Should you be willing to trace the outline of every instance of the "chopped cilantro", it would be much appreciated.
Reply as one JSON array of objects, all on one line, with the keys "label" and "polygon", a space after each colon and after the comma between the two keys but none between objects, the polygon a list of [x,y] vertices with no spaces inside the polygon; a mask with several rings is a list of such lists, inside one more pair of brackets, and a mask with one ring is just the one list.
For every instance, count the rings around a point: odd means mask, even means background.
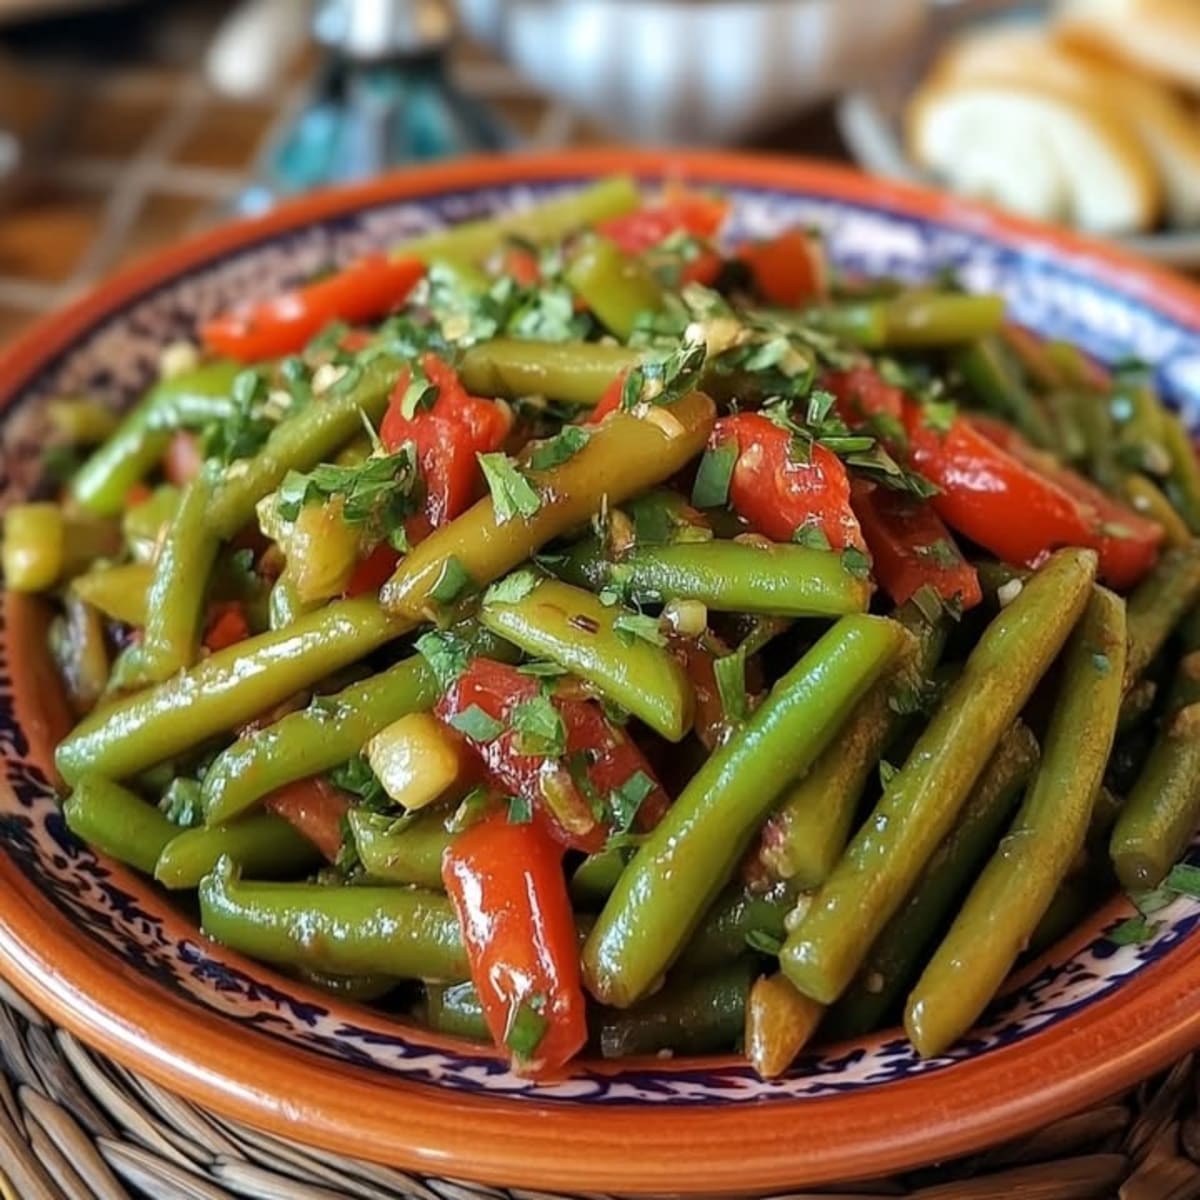
[{"label": "chopped cilantro", "polygon": [[568,673],[566,669],[559,664],[546,660],[535,660],[523,664],[517,668],[519,673],[538,678],[556,678]]},{"label": "chopped cilantro", "polygon": [[934,588],[928,584],[923,584],[912,596],[910,601],[918,610],[929,625],[935,625],[941,617],[943,610],[942,600]]},{"label": "chopped cilantro", "polygon": [[939,538],[927,545],[916,547],[916,553],[918,557],[940,568],[947,569],[952,569],[961,565],[963,560],[956,547],[946,538]]},{"label": "chopped cilantro", "polygon": [[949,433],[957,414],[956,406],[952,401],[927,399],[922,406],[922,421],[924,425],[938,433],[944,434]]},{"label": "chopped cilantro", "polygon": [[516,705],[510,714],[510,724],[516,735],[515,744],[518,753],[546,757],[560,757],[566,752],[566,730],[561,715],[549,697],[543,694],[531,698]]},{"label": "chopped cilantro", "polygon": [[436,604],[447,605],[454,603],[473,582],[469,574],[457,557],[450,555],[444,562],[438,578],[430,592],[430,597]]},{"label": "chopped cilantro", "polygon": [[615,833],[624,834],[631,830],[641,805],[656,788],[655,782],[643,771],[637,769],[619,788],[615,788],[609,793],[608,802],[612,813]]},{"label": "chopped cilantro", "polygon": [[546,1002],[544,996],[534,995],[527,1001],[521,1003],[511,1014],[504,1036],[504,1043],[516,1059],[527,1061],[532,1059],[546,1032],[549,1023],[543,1012]]},{"label": "chopped cilantro", "polygon": [[752,929],[745,934],[745,942],[750,948],[760,953],[775,957],[779,956],[783,946],[783,940],[769,931],[758,929]]},{"label": "chopped cilantro", "polygon": [[492,795],[484,785],[477,785],[471,789],[444,823],[446,831],[453,834],[461,832],[482,820],[490,807]]},{"label": "chopped cilantro", "polygon": [[246,368],[233,378],[230,393],[232,408],[227,416],[208,425],[202,434],[201,446],[204,457],[215,459],[224,464],[253,455],[263,446],[275,424],[265,413],[265,406],[268,396],[268,384],[265,373],[255,368]]},{"label": "chopped cilantro", "polygon": [[507,821],[512,824],[529,824],[533,818],[533,808],[531,800],[527,797],[518,795],[512,795],[508,797],[507,812]]},{"label": "chopped cilantro", "polygon": [[1148,920],[1145,916],[1139,916],[1128,918],[1106,935],[1107,939],[1118,947],[1143,944],[1153,938],[1161,926],[1161,922]]},{"label": "chopped cilantro", "polygon": [[449,689],[466,670],[472,657],[471,647],[464,639],[450,632],[434,630],[423,634],[416,640],[415,647],[428,664],[443,691]]},{"label": "chopped cilantro", "polygon": [[484,473],[492,498],[497,520],[503,524],[518,515],[527,519],[536,514],[540,507],[541,499],[537,491],[512,460],[502,452],[477,453],[477,459]]},{"label": "chopped cilantro", "polygon": [[161,799],[158,806],[170,822],[183,828],[191,828],[203,823],[204,812],[201,800],[201,785],[197,780],[183,777],[177,777],[171,781]]},{"label": "chopped cilantro", "polygon": [[472,705],[449,718],[449,724],[476,744],[487,744],[499,737],[505,730],[504,724],[490,715],[477,705]]},{"label": "chopped cilantro", "polygon": [[644,403],[666,405],[675,402],[696,389],[707,358],[706,343],[702,340],[685,342],[664,358],[648,358],[627,373],[621,392],[621,409],[630,410]]},{"label": "chopped cilantro", "polygon": [[1178,894],[1200,899],[1200,867],[1181,863],[1174,866],[1166,878],[1165,886]]},{"label": "chopped cilantro", "polygon": [[693,487],[692,502],[698,509],[723,507],[727,502],[732,474],[738,459],[738,445],[732,438],[717,446],[706,449],[700,463]]},{"label": "chopped cilantro", "polygon": [[814,388],[809,396],[806,417],[807,424],[814,426],[819,426],[827,419],[835,404],[836,398],[832,393],[825,389]]},{"label": "chopped cilantro", "polygon": [[848,546],[841,553],[842,564],[849,573],[859,579],[866,579],[870,577],[871,560],[863,551],[853,546]]},{"label": "chopped cilantro", "polygon": [[622,612],[614,619],[613,628],[624,643],[629,644],[636,638],[658,646],[665,646],[666,639],[661,630],[658,618],[639,613]]},{"label": "chopped cilantro", "polygon": [[715,659],[713,664],[714,674],[723,711],[729,721],[739,723],[745,720],[749,714],[749,704],[745,680],[745,656],[738,651]]},{"label": "chopped cilantro", "polygon": [[526,568],[511,573],[491,585],[485,593],[485,603],[508,604],[517,603],[531,594],[543,579],[534,569]]},{"label": "chopped cilantro", "polygon": [[584,426],[568,424],[564,426],[558,434],[535,445],[528,456],[528,466],[534,470],[546,470],[560,465],[568,460],[586,445],[591,436],[591,431]]},{"label": "chopped cilantro", "polygon": [[885,790],[892,780],[898,772],[898,768],[885,759],[881,759],[879,763],[878,772],[881,785]]},{"label": "chopped cilantro", "polygon": [[408,384],[400,400],[400,410],[405,419],[412,420],[419,411],[431,410],[439,396],[439,389],[428,377],[419,364],[415,362],[409,367],[410,375]]}]

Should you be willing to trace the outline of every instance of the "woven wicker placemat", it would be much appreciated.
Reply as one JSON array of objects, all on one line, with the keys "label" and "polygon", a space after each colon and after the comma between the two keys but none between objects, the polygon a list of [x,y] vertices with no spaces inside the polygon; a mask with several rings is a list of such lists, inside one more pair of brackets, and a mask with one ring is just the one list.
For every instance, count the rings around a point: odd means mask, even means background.
[{"label": "woven wicker placemat", "polygon": [[[546,1193],[427,1178],[311,1149],[209,1113],[90,1051],[68,1032],[55,1027],[0,980],[0,1196],[5,1200],[121,1200],[146,1196],[158,1200],[346,1200],[551,1200]],[[851,1200],[910,1197],[914,1200],[1200,1200],[1200,1078],[1193,1055],[1121,1099],[1048,1126],[1030,1136],[961,1161],[893,1179],[773,1198],[794,1200],[820,1196]]]}]

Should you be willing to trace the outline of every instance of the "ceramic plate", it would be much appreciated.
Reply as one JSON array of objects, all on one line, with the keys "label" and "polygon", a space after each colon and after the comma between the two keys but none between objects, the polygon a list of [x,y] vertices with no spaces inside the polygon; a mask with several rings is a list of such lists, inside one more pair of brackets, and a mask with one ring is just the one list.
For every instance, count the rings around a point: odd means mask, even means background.
[{"label": "ceramic plate", "polygon": [[[221,1113],[324,1147],[428,1173],[567,1191],[746,1193],[878,1174],[970,1151],[1094,1102],[1149,1073],[1200,1041],[1200,901],[1182,898],[1157,915],[1154,936],[1142,945],[1119,947],[1105,936],[1128,914],[1116,899],[1015,982],[971,1035],[945,1056],[921,1061],[899,1032],[815,1050],[785,1079],[763,1083],[738,1059],[582,1063],[568,1080],[541,1088],[517,1078],[490,1054],[323,996],[212,945],[155,888],[78,844],[62,825],[51,779],[51,740],[59,717],[47,699],[43,609],[10,595],[0,631],[0,970],[56,1020],[119,1061]],[[266,294],[321,267],[450,222],[522,205],[611,171],[633,170],[650,183],[669,175],[726,190],[734,201],[733,238],[762,236],[792,224],[821,226],[838,267],[915,279],[952,267],[970,287],[1003,292],[1018,319],[1046,334],[1070,338],[1105,360],[1134,355],[1156,364],[1164,392],[1195,423],[1200,414],[1200,292],[1117,252],[931,193],[875,182],[841,169],[767,159],[606,151],[567,156],[463,162],[304,199],[257,221],[231,226],[162,252],[35,328],[0,361],[3,496],[11,500],[35,484],[47,397],[90,389],[127,404],[150,379],[159,347],[234,300]]]}]

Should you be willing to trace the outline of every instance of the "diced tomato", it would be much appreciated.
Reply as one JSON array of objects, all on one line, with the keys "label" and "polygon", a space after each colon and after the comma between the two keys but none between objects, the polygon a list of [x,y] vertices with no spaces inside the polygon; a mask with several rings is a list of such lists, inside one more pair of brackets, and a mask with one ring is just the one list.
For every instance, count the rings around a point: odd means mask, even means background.
[{"label": "diced tomato", "polygon": [[945,525],[929,502],[885,487],[870,481],[856,479],[852,485],[852,502],[873,561],[874,572],[881,586],[898,606],[903,604],[924,586],[929,586],[944,600],[958,600],[965,611],[979,603],[982,595],[976,571],[963,557]]},{"label": "diced tomato", "polygon": [[626,255],[639,255],[656,246],[673,234],[681,232],[702,240],[709,240],[716,236],[728,215],[730,206],[726,200],[701,193],[678,190],[667,192],[662,199],[631,212],[599,223],[597,232],[614,241]]},{"label": "diced tomato", "polygon": [[211,652],[219,651],[248,638],[251,632],[243,605],[236,601],[228,601],[211,605],[203,642],[204,646]]},{"label": "diced tomato", "polygon": [[722,742],[729,728],[716,679],[713,654],[693,638],[673,638],[671,642],[672,653],[681,662],[695,696],[694,732],[706,749],[712,751]]},{"label": "diced tomato", "polygon": [[501,791],[524,798],[533,808],[536,822],[545,824],[559,843],[591,853],[602,847],[609,831],[607,804],[610,793],[642,772],[653,786],[638,809],[638,828],[649,828],[655,823],[670,803],[641,752],[625,732],[608,720],[597,702],[587,699],[554,694],[551,701],[563,722],[566,752],[559,758],[520,752],[519,734],[509,726],[515,709],[541,695],[540,681],[510,666],[485,658],[476,658],[436,705],[435,714],[447,722],[475,707],[503,727],[490,741],[477,738],[459,721],[459,731],[479,754],[491,779]]},{"label": "diced tomato", "polygon": [[[381,425],[380,435],[385,448],[394,453],[405,441],[414,443],[426,493],[425,515],[432,527],[438,527],[465,510],[476,496],[481,476],[475,454],[495,451],[503,444],[511,425],[510,411],[495,402],[467,394],[453,368],[432,354],[426,354],[422,360],[423,371],[438,391],[432,406],[406,416],[401,406],[412,378],[408,370],[401,373]],[[417,541],[420,530],[409,529],[410,540]]]},{"label": "diced tomato", "polygon": [[511,278],[521,287],[532,287],[541,280],[541,268],[537,255],[530,250],[520,246],[509,245],[502,254],[501,268],[504,275]]},{"label": "diced tomato", "polygon": [[152,489],[145,483],[139,482],[132,485],[125,494],[125,508],[134,508],[149,500],[153,494]]},{"label": "diced tomato", "polygon": [[371,331],[364,329],[350,329],[340,339],[340,348],[350,353],[358,353],[367,347],[372,339]]},{"label": "diced tomato", "polygon": [[399,555],[389,544],[381,543],[372,550],[358,565],[348,584],[345,595],[351,597],[370,592],[377,592],[392,574],[399,560]]},{"label": "diced tomato", "polygon": [[286,291],[269,299],[239,307],[206,322],[200,330],[203,343],[211,352],[245,362],[254,362],[298,352],[321,330],[336,320],[358,323],[382,316],[404,300],[425,271],[424,264],[415,259],[392,259],[379,253],[363,259],[338,272],[301,288]]},{"label": "diced tomato", "polygon": [[287,821],[316,847],[330,863],[337,859],[343,840],[343,822],[349,807],[348,797],[321,776],[312,776],[286,785],[268,794],[263,800],[263,807]]},{"label": "diced tomato", "polygon": [[821,377],[820,385],[835,396],[837,414],[852,430],[870,424],[878,417],[898,424],[902,418],[905,395],[902,389],[887,383],[873,367],[861,366],[839,371],[828,371]]},{"label": "diced tomato", "polygon": [[945,433],[928,424],[918,403],[906,402],[904,418],[912,465],[941,490],[931,503],[950,527],[1012,564],[1036,566],[1054,549],[1068,546],[1091,547],[1099,553],[1099,576],[1117,589],[1127,589],[1137,583],[1154,565],[1162,537],[1162,528],[1119,504],[1081,477],[1038,452],[1007,427],[984,418],[957,416]]},{"label": "diced tomato", "polygon": [[534,1077],[558,1072],[587,1043],[586,1002],[582,987],[577,932],[562,865],[562,850],[538,824],[510,824],[503,812],[496,812],[458,835],[447,849],[442,864],[443,882],[458,914],[474,982],[489,1029],[497,1046],[509,1048],[515,1070]]},{"label": "diced tomato", "polygon": [[804,527],[814,527],[822,531],[834,550],[867,549],[850,503],[850,483],[844,466],[834,453],[815,443],[807,462],[792,454],[792,434],[758,413],[744,413],[719,419],[709,439],[709,448],[718,448],[733,440],[739,453],[730,479],[729,498],[733,509],[755,529],[775,541],[788,542]]},{"label": "diced tomato", "polygon": [[738,249],[737,257],[749,267],[759,292],[768,303],[781,307],[797,307],[810,300],[824,296],[828,288],[828,272],[822,245],[819,239],[801,229],[793,228],[764,241],[748,243]]},{"label": "diced tomato", "polygon": [[177,486],[182,486],[198,476],[203,467],[203,456],[200,449],[199,440],[195,434],[185,431],[177,431],[171,438],[164,456],[163,469],[166,479]]}]

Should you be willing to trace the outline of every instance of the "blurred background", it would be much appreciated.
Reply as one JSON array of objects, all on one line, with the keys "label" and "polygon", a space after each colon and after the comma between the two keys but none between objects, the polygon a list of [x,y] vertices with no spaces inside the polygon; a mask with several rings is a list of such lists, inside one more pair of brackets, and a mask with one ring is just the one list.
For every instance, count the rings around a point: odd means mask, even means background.
[{"label": "blurred background", "polygon": [[0,0],[0,341],[133,257],[232,214],[261,211],[283,195],[424,160],[478,151],[545,150],[615,141],[736,147],[853,160],[878,173],[943,183],[1032,215],[1135,241],[1139,248],[1180,266],[1200,261],[1200,5],[1200,0],[1067,0],[1037,4],[993,0],[317,0]]}]

